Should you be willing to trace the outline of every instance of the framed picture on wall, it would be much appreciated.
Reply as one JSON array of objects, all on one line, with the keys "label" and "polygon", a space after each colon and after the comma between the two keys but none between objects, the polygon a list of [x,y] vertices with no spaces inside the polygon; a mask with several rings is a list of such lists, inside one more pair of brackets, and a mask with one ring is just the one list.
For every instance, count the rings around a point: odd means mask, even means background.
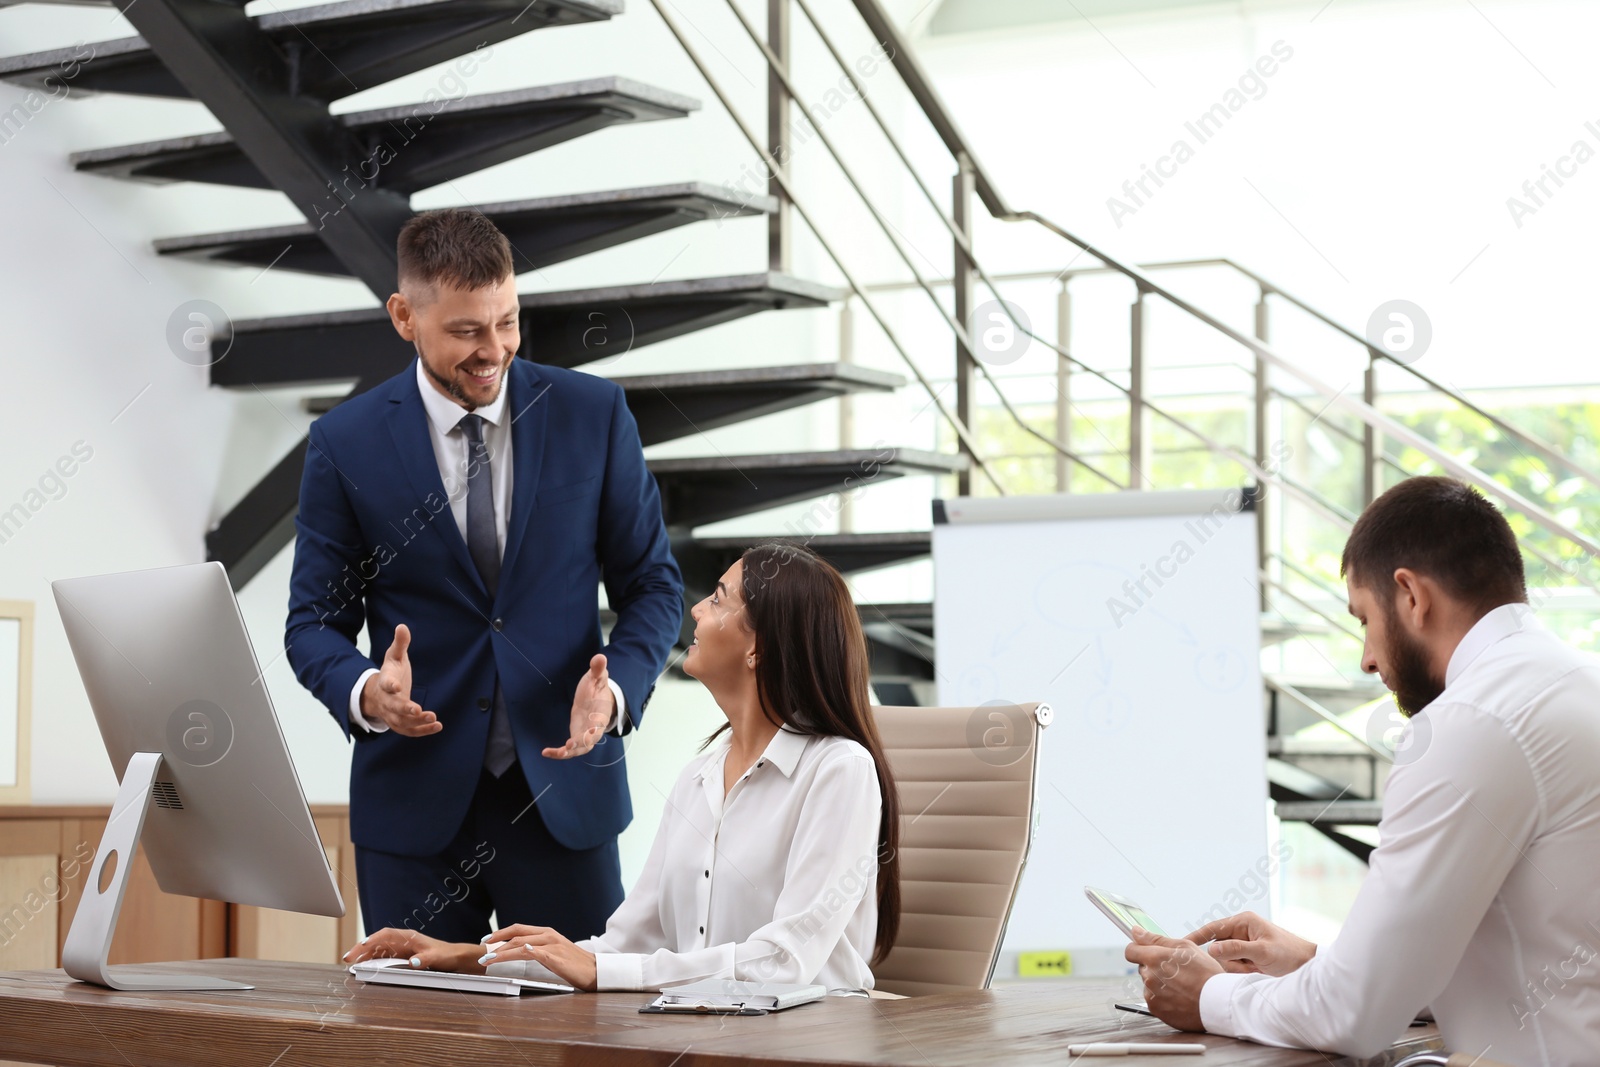
[{"label": "framed picture on wall", "polygon": [[31,749],[30,743],[34,605],[30,602],[0,600],[0,804],[27,804],[32,801],[29,772]]}]

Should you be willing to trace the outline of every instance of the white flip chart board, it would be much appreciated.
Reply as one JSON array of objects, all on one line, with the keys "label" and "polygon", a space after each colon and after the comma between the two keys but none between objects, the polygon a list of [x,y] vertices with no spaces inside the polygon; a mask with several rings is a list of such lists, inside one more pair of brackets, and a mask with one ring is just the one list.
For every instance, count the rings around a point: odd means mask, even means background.
[{"label": "white flip chart board", "polygon": [[1007,952],[1108,949],[1126,941],[1082,896],[1086,884],[1138,900],[1172,935],[1239,909],[1268,910],[1262,871],[1278,866],[1268,847],[1255,510],[1240,490],[956,499],[936,503],[933,542],[938,701],[947,707],[1048,700],[1056,715],[1039,743],[1037,830],[1004,945]]}]

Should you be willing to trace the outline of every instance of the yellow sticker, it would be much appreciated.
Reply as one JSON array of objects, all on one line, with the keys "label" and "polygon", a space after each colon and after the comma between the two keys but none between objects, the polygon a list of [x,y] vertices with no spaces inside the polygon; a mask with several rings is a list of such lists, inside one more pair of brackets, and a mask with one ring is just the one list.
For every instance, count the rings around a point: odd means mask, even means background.
[{"label": "yellow sticker", "polygon": [[1018,977],[1057,977],[1070,975],[1072,971],[1070,953],[1065,951],[1053,952],[1022,952],[1018,954]]}]

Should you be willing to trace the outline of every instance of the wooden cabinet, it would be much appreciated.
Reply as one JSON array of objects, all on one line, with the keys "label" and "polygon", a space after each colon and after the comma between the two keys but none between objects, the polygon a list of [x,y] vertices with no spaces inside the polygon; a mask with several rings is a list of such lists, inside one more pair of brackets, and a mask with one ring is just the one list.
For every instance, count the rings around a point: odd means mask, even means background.
[{"label": "wooden cabinet", "polygon": [[325,849],[346,906],[346,915],[339,919],[237,905],[229,906],[230,923],[229,930],[229,956],[301,962],[333,963],[361,937],[354,850],[349,838],[347,808],[332,806],[312,806],[315,827]]},{"label": "wooden cabinet", "polygon": [[[333,962],[360,937],[353,848],[349,840],[347,810],[341,806],[314,806],[311,811],[346,903],[347,914],[339,919],[303,915],[161,893],[142,851],[136,858],[109,960],[114,964],[196,959],[226,956],[311,962]],[[110,807],[0,807],[0,971],[58,967],[66,934],[84,889]]]},{"label": "wooden cabinet", "polygon": [[[63,904],[75,891],[60,862],[63,852],[70,852],[70,844],[63,846],[65,832],[62,821],[45,818],[16,818],[0,821],[0,969],[16,969],[58,966],[60,946],[64,935]],[[22,814],[28,809],[12,809]]]}]

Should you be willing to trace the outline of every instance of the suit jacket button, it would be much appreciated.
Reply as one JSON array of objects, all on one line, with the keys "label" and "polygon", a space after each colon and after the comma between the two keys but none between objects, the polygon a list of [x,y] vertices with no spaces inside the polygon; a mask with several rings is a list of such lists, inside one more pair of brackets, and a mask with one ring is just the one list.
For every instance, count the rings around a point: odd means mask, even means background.
[{"label": "suit jacket button", "polygon": [[477,704],[479,710],[486,711],[490,709],[491,705],[491,699],[487,697],[479,697]]},{"label": "suit jacket button", "polygon": [[497,618],[492,621],[491,625],[494,631],[499,632],[503,630],[503,619]]}]

